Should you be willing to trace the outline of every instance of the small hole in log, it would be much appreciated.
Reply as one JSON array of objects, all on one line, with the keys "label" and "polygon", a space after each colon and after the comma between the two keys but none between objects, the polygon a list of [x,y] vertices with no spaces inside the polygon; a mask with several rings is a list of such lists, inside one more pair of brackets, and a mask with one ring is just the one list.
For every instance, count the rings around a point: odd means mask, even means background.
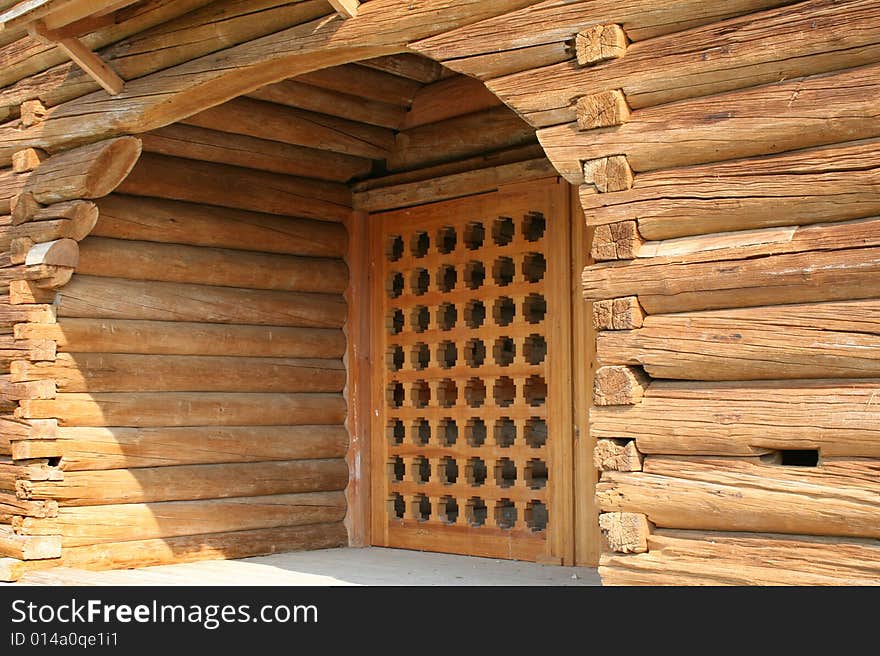
[{"label": "small hole in log", "polygon": [[815,449],[807,449],[805,450],[781,450],[762,456],[761,459],[766,463],[784,466],[801,467],[816,467],[819,463],[819,451]]}]

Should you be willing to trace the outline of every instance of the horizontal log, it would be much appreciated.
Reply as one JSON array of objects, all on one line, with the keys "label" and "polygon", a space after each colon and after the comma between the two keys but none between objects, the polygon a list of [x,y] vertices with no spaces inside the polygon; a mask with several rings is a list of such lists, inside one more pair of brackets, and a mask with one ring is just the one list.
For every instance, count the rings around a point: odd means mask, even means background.
[{"label": "horizontal log", "polygon": [[880,177],[880,158],[877,154],[878,140],[870,139],[847,144],[827,146],[780,154],[685,168],[651,172],[638,175],[631,190],[610,194],[596,194],[587,186],[580,198],[590,225],[638,220],[640,233],[647,239],[660,240],[700,234],[777,226],[800,225],[875,216],[880,212],[877,194]]},{"label": "horizontal log", "polygon": [[91,234],[103,237],[205,246],[319,257],[342,257],[346,254],[347,238],[345,228],[341,225],[320,221],[283,217],[275,215],[160,199],[114,194],[98,201],[100,216],[97,225]]},{"label": "horizontal log", "polygon": [[877,301],[843,302],[648,316],[641,329],[628,331],[604,331],[597,336],[597,365],[641,365],[652,378],[695,380],[735,380],[821,378],[880,378],[880,322],[876,321],[880,307]]},{"label": "horizontal log", "polygon": [[334,329],[222,325],[205,323],[73,318],[63,317],[55,324],[21,324],[14,326],[17,339],[41,342],[47,340],[56,342],[58,351],[84,353],[134,353],[158,355],[179,355],[290,358],[341,358],[345,351],[345,337],[341,329]]},{"label": "horizontal log", "polygon": [[[586,89],[597,92],[621,89],[629,105],[636,109],[799,77],[875,63],[880,52],[880,12],[873,0],[855,0],[842,4],[833,0],[810,0],[791,5],[726,20],[632,44],[624,57],[602,65],[584,68],[571,61],[490,81],[489,88],[533,125],[540,127],[576,120],[574,104]],[[778,51],[781,42],[785,43],[784,56]],[[853,23],[859,24],[860,30],[852,30]]]},{"label": "horizontal log", "polygon": [[792,228],[768,229],[750,234],[735,235],[742,246],[701,251],[702,238],[691,238],[690,248],[683,248],[683,243],[673,243],[683,254],[599,264],[585,267],[582,276],[585,299],[596,300],[635,295],[648,314],[790,303],[868,298],[880,295],[875,272],[880,263],[880,251],[875,246],[877,219],[861,219],[853,221]]},{"label": "horizontal log", "polygon": [[347,379],[342,360],[260,358],[118,354],[100,353],[62,353],[52,362],[13,361],[10,368],[12,384],[34,381],[55,383],[59,392],[150,392],[154,391],[280,392],[341,392]]},{"label": "horizontal log", "polygon": [[[112,542],[119,542],[281,527],[299,526],[342,521],[347,506],[343,492],[312,492],[306,493],[189,501],[174,501],[60,508],[58,517],[38,520],[31,518],[16,520],[15,527],[19,533],[32,539],[50,535],[65,548]],[[111,523],[105,520],[109,515],[119,520]]]},{"label": "horizontal log", "polygon": [[485,168],[426,180],[379,188],[354,194],[353,201],[355,209],[370,212],[384,211],[477,194],[495,191],[503,185],[556,176],[555,170],[545,158],[541,158],[489,168]]},{"label": "horizontal log", "polygon": [[443,61],[443,65],[447,68],[456,72],[483,80],[487,80],[522,71],[548,66],[572,59],[571,49],[565,41],[550,43],[497,52],[493,52],[456,59]]},{"label": "horizontal log", "polygon": [[410,79],[425,85],[433,83],[440,79],[444,72],[443,68],[438,62],[410,53],[401,53],[362,60],[357,64],[370,68]]},{"label": "horizontal log", "polygon": [[598,518],[599,526],[606,544],[613,552],[628,553],[642,553],[647,551],[647,541],[651,531],[650,525],[645,515],[638,513],[630,513],[612,512],[610,513],[601,513]]},{"label": "horizontal log", "polygon": [[372,100],[391,103],[406,107],[410,105],[415,94],[422,86],[421,82],[354,63],[318,69],[297,76],[296,80],[312,85]]},{"label": "horizontal log", "polygon": [[[163,22],[170,21],[207,3],[205,0],[183,0],[177,3],[173,0],[160,0],[150,6],[146,11],[142,8],[130,8],[120,11],[114,18],[118,20],[90,34],[83,35],[81,39],[91,49],[99,49],[111,43],[151,28]],[[64,62],[66,57],[60,50],[24,31],[4,48],[1,55],[7,65],[0,82],[4,86]]]},{"label": "horizontal log", "polygon": [[202,284],[227,287],[336,294],[343,294],[348,284],[348,269],[341,259],[320,258],[258,253],[234,250],[91,237],[80,243],[80,263],[76,271],[81,274],[116,278]]},{"label": "horizontal log", "polygon": [[10,304],[7,299],[0,299],[0,326],[10,326],[14,324],[23,323],[43,324],[54,323],[55,319],[55,309],[53,306],[44,304],[24,305],[18,305]]},{"label": "horizontal log", "polygon": [[880,537],[880,496],[876,477],[877,459],[850,459],[846,466],[825,472],[825,467],[788,467],[766,463],[754,458],[732,458],[649,456],[644,460],[644,473],[605,472],[597,486],[596,501],[602,511],[643,513],[660,528],[765,532],[852,537]]},{"label": "horizontal log", "polygon": [[501,105],[501,101],[479,80],[469,77],[459,75],[435,82],[420,89],[413,99],[412,105],[406,114],[405,119],[399,127],[406,130],[472,113],[483,111]]},{"label": "horizontal log", "polygon": [[28,400],[20,402],[16,416],[27,419],[42,419],[57,418],[60,426],[124,426],[139,427],[212,426],[335,425],[344,423],[347,405],[340,394],[323,394],[187,393],[173,393],[140,393],[60,394],[53,400]]},{"label": "horizontal log", "polygon": [[621,24],[630,39],[639,40],[682,31],[694,26],[716,22],[725,18],[785,4],[784,0],[735,0],[713,5],[697,0],[661,4],[648,0],[592,0],[588,8],[575,3],[561,4],[554,0],[550,0],[440,34],[410,45],[413,50],[442,61],[486,53],[512,50],[528,46],[568,40],[582,30],[593,25],[609,23]]},{"label": "horizontal log", "polygon": [[119,96],[113,122],[108,120],[103,106],[94,104],[96,96],[86,96],[51,109],[42,124],[24,129],[8,125],[0,127],[0,167],[10,162],[12,153],[25,147],[38,147],[51,153],[65,147],[127,133],[140,133],[173,123],[204,108],[213,106],[252,90],[305,72],[362,59],[403,51],[408,43],[525,6],[531,0],[496,0],[491,3],[468,0],[451,6],[444,0],[417,0],[401,6],[397,0],[372,0],[354,21],[332,19],[296,26],[129,81]]},{"label": "horizontal log", "polygon": [[340,328],[346,320],[346,306],[341,296],[334,295],[216,287],[201,285],[146,281],[139,281],[78,275],[58,292],[58,316],[107,319],[137,319],[171,321],[203,321],[217,323],[235,323],[326,328]]},{"label": "horizontal log", "polygon": [[[34,171],[27,173],[0,172],[0,215],[11,213],[11,201],[20,194],[24,194],[38,203],[49,204],[84,198],[97,198],[108,194],[125,178],[140,155],[140,141],[134,137],[121,137],[77,148],[48,158]],[[28,216],[18,220],[14,217],[13,222],[17,224],[32,218]],[[40,207],[34,203],[34,211]]]},{"label": "horizontal log", "polygon": [[534,131],[508,108],[499,107],[414,128],[398,133],[393,150],[387,157],[388,168],[392,171],[420,168],[445,161],[475,155],[482,152],[527,144],[534,141]]},{"label": "horizontal log", "polygon": [[63,553],[62,562],[65,566],[92,569],[105,569],[143,567],[206,560],[240,558],[293,551],[323,549],[345,546],[347,542],[346,530],[341,522],[301,526],[261,529],[138,541],[129,541],[65,549]]},{"label": "horizontal log", "polygon": [[595,438],[620,438],[635,439],[639,451],[646,454],[748,455],[765,453],[770,450],[793,450],[818,449],[823,456],[880,457],[880,411],[874,401],[880,389],[878,380],[817,380],[813,381],[777,381],[689,383],[655,381],[650,384],[641,403],[633,406],[591,408],[591,436]]},{"label": "horizontal log", "polygon": [[260,171],[233,166],[164,156],[148,153],[143,155],[128,177],[118,188],[121,193],[222,206],[281,215],[341,222],[350,214],[351,202],[350,193],[345,185]]},{"label": "horizontal log", "polygon": [[310,492],[323,492],[343,490],[348,480],[348,468],[343,459],[311,460],[250,463],[235,463],[98,471],[68,472],[63,481],[40,482],[18,481],[16,485],[19,495],[24,499],[56,500],[60,506],[84,506],[182,500],[213,499]]},{"label": "horizontal log", "polygon": [[606,554],[601,557],[599,572],[604,585],[831,585],[835,586],[876,585],[880,572],[880,544],[875,540],[868,539],[725,532],[659,530],[648,537],[648,553],[629,556]]},{"label": "horizontal log", "polygon": [[261,426],[146,428],[112,427],[104,428],[80,427],[64,427],[57,429],[57,440],[29,440],[16,442],[22,454],[44,442],[52,442],[65,471],[115,469],[237,462],[339,458],[344,457],[349,437],[342,426],[323,425],[303,426]]},{"label": "horizontal log", "polygon": [[[27,240],[23,243],[30,245],[68,238],[78,241],[87,236],[97,223],[98,211],[94,203],[87,201],[69,201],[48,206],[34,216],[32,221],[19,225],[0,225],[0,250],[12,250],[14,240]],[[24,259],[18,258],[15,262],[22,263]]]},{"label": "horizontal log", "polygon": [[[119,22],[81,36],[83,43],[100,55],[124,80],[132,80],[229,46],[249,41],[294,25],[304,23],[328,14],[330,9],[321,0],[287,3],[280,3],[275,0],[258,0],[243,6],[239,0],[157,0],[148,5],[131,7],[115,14]],[[4,79],[3,85],[9,85],[0,94],[0,117],[6,112],[12,116],[21,100],[39,97],[50,107],[101,89],[87,73],[71,62],[57,49],[30,39],[25,43],[15,44],[14,57],[27,67]]]},{"label": "horizontal log", "polygon": [[58,534],[40,535],[41,536],[21,535],[14,533],[10,526],[0,525],[0,556],[15,558],[22,560],[34,560],[60,557],[62,544]]},{"label": "horizontal log", "polygon": [[582,161],[625,153],[632,171],[641,172],[749,157],[880,136],[880,125],[876,110],[867,100],[880,90],[880,64],[857,68],[712,95],[633,111],[628,122],[620,127],[580,131],[576,122],[538,130],[538,138],[557,170],[572,184],[584,183]]},{"label": "horizontal log", "polygon": [[407,113],[406,107],[381,100],[372,100],[359,96],[323,88],[302,82],[298,79],[291,79],[263,87],[246,95],[249,98],[269,102],[376,126],[395,130],[400,128]]},{"label": "horizontal log", "polygon": [[52,517],[57,516],[58,510],[58,503],[52,500],[46,501],[36,501],[20,499],[14,492],[10,491],[0,490],[0,524],[9,524],[14,516],[36,517],[41,518]]},{"label": "horizontal log", "polygon": [[371,160],[263,139],[222,131],[213,130],[177,123],[140,135],[145,152],[188,159],[218,163],[288,175],[313,178],[329,181],[342,182],[368,174],[373,166]]},{"label": "horizontal log", "polygon": [[315,112],[307,111],[251,98],[238,98],[182,119],[183,124],[232,133],[356,157],[371,159],[383,159],[390,151],[394,142],[394,134],[392,130]]}]

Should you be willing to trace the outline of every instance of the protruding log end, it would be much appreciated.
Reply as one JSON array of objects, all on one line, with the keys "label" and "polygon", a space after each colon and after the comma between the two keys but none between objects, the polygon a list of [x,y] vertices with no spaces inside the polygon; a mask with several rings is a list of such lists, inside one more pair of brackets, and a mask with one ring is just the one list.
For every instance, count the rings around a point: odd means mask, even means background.
[{"label": "protruding log end", "polygon": [[632,188],[634,179],[632,170],[624,154],[606,157],[585,161],[583,166],[585,183],[593,185],[599,193],[622,191]]},{"label": "protruding log end", "polygon": [[591,255],[595,261],[602,261],[626,259],[633,259],[638,257],[639,251],[644,242],[639,233],[637,223],[633,221],[624,221],[612,224],[600,225],[595,228],[591,251]]},{"label": "protruding log end", "polygon": [[39,165],[48,155],[43,150],[32,148],[27,148],[13,153],[12,160],[13,171],[17,173],[23,173],[35,170]]},{"label": "protruding log end", "polygon": [[37,99],[24,101],[20,107],[20,120],[22,128],[29,128],[43,121],[47,115],[47,110],[43,104]]},{"label": "protruding log end", "polygon": [[612,512],[599,514],[599,522],[600,528],[609,550],[621,553],[645,553],[648,549],[647,539],[651,533],[652,527],[646,515],[637,513]]},{"label": "protruding log end", "polygon": [[588,130],[596,128],[617,126],[626,123],[630,116],[630,110],[622,90],[611,90],[578,98],[576,109],[578,126],[582,130]]},{"label": "protruding log end", "polygon": [[597,369],[595,373],[593,402],[597,406],[628,405],[634,405],[640,402],[649,383],[649,378],[638,368],[626,366],[605,366]]},{"label": "protruding log end", "polygon": [[27,266],[45,265],[75,268],[79,262],[79,245],[74,239],[60,239],[48,242],[35,244],[28,253],[25,262]]},{"label": "protruding log end", "polygon": [[594,450],[594,466],[601,471],[642,471],[643,456],[639,451],[634,440],[616,439],[599,439]]},{"label": "protruding log end", "polygon": [[577,61],[580,66],[591,66],[612,59],[623,57],[627,47],[627,38],[622,26],[615,24],[607,24],[603,25],[593,25],[583,30],[576,35],[575,42]]},{"label": "protruding log end", "polygon": [[593,303],[593,325],[596,330],[628,330],[642,328],[645,317],[645,313],[635,296],[597,301]]}]

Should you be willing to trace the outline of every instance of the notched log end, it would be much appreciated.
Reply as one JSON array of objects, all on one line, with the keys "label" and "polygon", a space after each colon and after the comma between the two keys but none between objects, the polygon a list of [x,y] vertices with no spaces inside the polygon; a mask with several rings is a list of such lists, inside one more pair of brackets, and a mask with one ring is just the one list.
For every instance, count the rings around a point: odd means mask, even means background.
[{"label": "notched log end", "polygon": [[632,188],[634,181],[633,173],[625,155],[616,155],[612,156],[583,161],[584,183],[593,185],[598,192],[602,193],[622,191]]},{"label": "notched log end", "polygon": [[594,260],[601,261],[632,259],[638,257],[639,251],[644,241],[639,233],[637,223],[633,221],[625,221],[616,223],[596,226],[594,231],[591,249],[591,255]]},{"label": "notched log end", "polygon": [[594,450],[594,466],[601,471],[620,471],[629,472],[642,470],[643,456],[639,451],[634,440],[618,439],[599,439]]},{"label": "notched log end", "polygon": [[580,66],[591,66],[609,60],[623,57],[626,51],[628,40],[622,27],[616,24],[592,25],[578,33],[575,38],[575,45],[577,61]]},{"label": "notched log end", "polygon": [[42,150],[34,148],[27,148],[13,153],[12,160],[13,172],[20,173],[30,172],[36,169],[39,165],[48,155]]},{"label": "notched log end", "polygon": [[577,122],[580,130],[588,130],[596,128],[618,126],[628,122],[630,115],[630,109],[622,91],[618,89],[585,96],[578,99],[576,107]]},{"label": "notched log end", "polygon": [[644,392],[650,380],[646,374],[639,368],[626,366],[604,366],[596,370],[594,381],[593,403],[597,406],[628,405],[634,405],[640,402],[644,396]]},{"label": "notched log end", "polygon": [[599,523],[601,531],[609,550],[620,553],[645,553],[648,549],[647,543],[653,527],[645,514],[620,512],[611,512],[599,514]]},{"label": "notched log end", "polygon": [[635,296],[597,301],[593,303],[593,327],[597,330],[630,330],[643,327],[645,313]]},{"label": "notched log end", "polygon": [[45,120],[48,111],[39,99],[33,99],[22,102],[20,109],[20,124],[21,128],[26,129],[31,127]]}]

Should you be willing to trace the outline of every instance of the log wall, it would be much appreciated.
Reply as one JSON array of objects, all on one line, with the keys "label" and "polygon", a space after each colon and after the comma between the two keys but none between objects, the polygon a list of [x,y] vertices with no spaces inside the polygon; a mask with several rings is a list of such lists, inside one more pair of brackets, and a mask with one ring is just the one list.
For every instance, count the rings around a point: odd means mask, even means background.
[{"label": "log wall", "polygon": [[[558,171],[579,188],[597,262],[583,270],[583,287],[598,332],[591,435],[598,442],[593,460],[601,473],[596,495],[606,547],[599,570],[605,584],[877,584],[880,580],[876,476],[880,467],[878,336],[877,168],[873,159],[879,127],[872,89],[879,79],[875,56],[880,45],[880,3],[873,0],[808,0],[800,2],[643,2],[541,3],[414,44],[414,48],[455,69],[483,77],[489,88],[537,129],[540,142]],[[541,25],[523,40],[515,25]]]}]

